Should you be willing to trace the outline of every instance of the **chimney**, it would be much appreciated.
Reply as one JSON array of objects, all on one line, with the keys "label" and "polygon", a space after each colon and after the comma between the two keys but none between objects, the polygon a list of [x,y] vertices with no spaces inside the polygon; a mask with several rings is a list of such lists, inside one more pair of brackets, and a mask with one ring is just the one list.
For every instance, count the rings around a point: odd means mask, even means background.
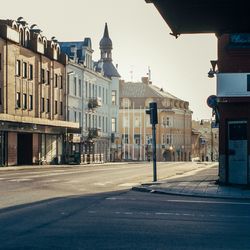
[{"label": "chimney", "polygon": [[149,82],[149,78],[147,77],[142,77],[141,79],[142,83],[147,84],[148,86]]}]

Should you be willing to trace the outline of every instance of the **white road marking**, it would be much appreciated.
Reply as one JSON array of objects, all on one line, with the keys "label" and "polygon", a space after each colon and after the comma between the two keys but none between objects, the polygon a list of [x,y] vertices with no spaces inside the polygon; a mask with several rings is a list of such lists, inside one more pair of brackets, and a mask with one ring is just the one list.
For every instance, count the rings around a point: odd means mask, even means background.
[{"label": "white road marking", "polygon": [[93,183],[93,185],[98,186],[105,186],[113,183],[109,181],[105,182],[101,182]]},{"label": "white road marking", "polygon": [[238,202],[222,201],[210,201],[194,200],[165,200],[168,202],[184,203],[193,203],[214,204],[223,204],[238,205],[250,205],[250,203],[248,202]]},{"label": "white road marking", "polygon": [[17,179],[12,179],[7,181],[15,182],[19,182],[32,181],[32,179],[24,178],[21,178]]},{"label": "white road marking", "polygon": [[139,183],[122,183],[124,184],[120,184],[117,186],[124,187],[130,187],[139,185]]}]

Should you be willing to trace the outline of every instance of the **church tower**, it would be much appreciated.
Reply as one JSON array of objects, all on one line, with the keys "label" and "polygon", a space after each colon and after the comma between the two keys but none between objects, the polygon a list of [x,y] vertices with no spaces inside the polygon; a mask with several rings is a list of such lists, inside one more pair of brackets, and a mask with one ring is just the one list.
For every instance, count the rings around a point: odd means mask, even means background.
[{"label": "church tower", "polygon": [[99,44],[100,45],[101,55],[101,59],[104,61],[112,61],[112,52],[111,52],[113,48],[112,45],[112,41],[109,36],[108,27],[106,22],[105,24],[104,34]]},{"label": "church tower", "polygon": [[115,77],[121,78],[117,70],[113,64],[112,61],[112,52],[113,46],[112,41],[109,36],[108,26],[106,22],[103,36],[99,44],[101,53],[101,57],[99,61],[99,65],[103,65],[101,66],[105,76],[110,78]]}]

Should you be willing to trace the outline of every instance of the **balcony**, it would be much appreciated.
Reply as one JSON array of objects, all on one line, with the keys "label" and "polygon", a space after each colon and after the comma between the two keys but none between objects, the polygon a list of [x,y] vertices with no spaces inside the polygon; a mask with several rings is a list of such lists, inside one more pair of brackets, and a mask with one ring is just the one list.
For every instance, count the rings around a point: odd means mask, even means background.
[{"label": "balcony", "polygon": [[101,132],[100,129],[96,128],[89,128],[88,131],[88,138],[92,139],[93,138],[97,138],[101,136]]},{"label": "balcony", "polygon": [[90,109],[94,109],[102,106],[102,102],[100,97],[92,97],[94,98],[90,98],[88,104],[88,108]]}]

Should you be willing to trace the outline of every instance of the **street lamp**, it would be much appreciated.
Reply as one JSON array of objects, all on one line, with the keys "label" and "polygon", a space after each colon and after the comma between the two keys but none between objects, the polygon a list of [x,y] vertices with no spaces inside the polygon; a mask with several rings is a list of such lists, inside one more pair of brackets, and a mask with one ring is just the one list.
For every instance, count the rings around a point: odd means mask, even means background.
[{"label": "street lamp", "polygon": [[200,125],[202,125],[203,127],[204,123],[205,122],[209,122],[210,124],[210,153],[211,161],[214,161],[214,146],[213,133],[212,126],[213,120],[211,119],[202,119],[200,123]]}]

